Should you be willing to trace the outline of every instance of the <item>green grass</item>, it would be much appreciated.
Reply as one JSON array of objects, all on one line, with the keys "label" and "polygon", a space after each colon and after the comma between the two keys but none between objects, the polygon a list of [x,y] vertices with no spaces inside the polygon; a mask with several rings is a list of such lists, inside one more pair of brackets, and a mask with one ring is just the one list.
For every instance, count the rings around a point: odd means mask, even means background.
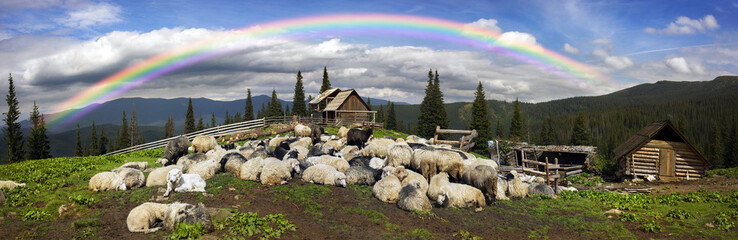
[{"label": "green grass", "polygon": [[738,167],[733,167],[735,168],[716,169],[707,171],[706,177],[712,177],[717,175],[724,176],[730,178],[738,178]]}]

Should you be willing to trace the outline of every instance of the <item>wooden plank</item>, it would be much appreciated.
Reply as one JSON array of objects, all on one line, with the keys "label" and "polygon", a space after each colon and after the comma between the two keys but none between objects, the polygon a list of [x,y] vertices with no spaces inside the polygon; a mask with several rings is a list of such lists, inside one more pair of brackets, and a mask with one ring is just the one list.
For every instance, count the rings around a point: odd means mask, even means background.
[{"label": "wooden plank", "polygon": [[557,169],[567,171],[579,169],[583,169],[584,167],[584,165],[576,165],[574,166],[569,166],[567,167],[561,166]]},{"label": "wooden plank", "polygon": [[[542,166],[546,166],[546,163],[537,161],[529,160],[522,160],[523,162],[532,164]],[[559,166],[557,165],[552,164],[548,164],[549,166],[549,168],[559,168]]]},{"label": "wooden plank", "polygon": [[689,173],[678,172],[677,171],[676,176],[685,176],[685,178],[688,174],[690,178],[699,178],[703,176],[699,174]]},{"label": "wooden plank", "polygon": [[658,172],[658,170],[650,170],[644,169],[636,168],[632,170],[636,173],[638,173],[653,174],[657,174]]},{"label": "wooden plank", "polygon": [[656,159],[659,159],[659,156],[657,155],[653,156],[655,155],[649,155],[637,154],[633,154],[633,157],[638,158]]},{"label": "wooden plank", "polygon": [[582,172],[584,170],[580,169],[578,170],[571,171],[565,172],[566,177],[567,176],[571,176],[576,175]]},{"label": "wooden plank", "polygon": [[698,159],[684,158],[676,157],[676,160],[679,161],[695,163],[703,163],[703,161]]},{"label": "wooden plank", "polygon": [[658,148],[644,147],[641,148],[637,151],[651,151],[658,152],[659,150]]},{"label": "wooden plank", "polygon": [[438,129],[437,128],[436,133],[445,134],[472,134],[472,130],[464,130],[446,129]]},{"label": "wooden plank", "polygon": [[658,159],[650,159],[636,158],[631,159],[634,161],[648,163],[657,163],[658,161]]},{"label": "wooden plank", "polygon": [[657,166],[656,164],[648,163],[642,163],[634,162],[633,165],[639,167],[643,167],[654,168],[654,170]]},{"label": "wooden plank", "polygon": [[434,140],[434,145],[442,144],[455,145],[459,145],[460,143],[459,141],[447,140]]},{"label": "wooden plank", "polygon": [[705,170],[706,168],[706,166],[699,165],[683,164],[679,164],[679,162],[677,162],[677,169],[681,168],[682,169],[690,169]]},{"label": "wooden plank", "polygon": [[525,173],[531,173],[539,175],[543,175],[544,176],[546,175],[545,172],[537,171],[530,168],[524,168],[523,171]]},{"label": "wooden plank", "polygon": [[657,156],[660,154],[658,152],[644,151],[635,151],[634,154],[642,155]]}]

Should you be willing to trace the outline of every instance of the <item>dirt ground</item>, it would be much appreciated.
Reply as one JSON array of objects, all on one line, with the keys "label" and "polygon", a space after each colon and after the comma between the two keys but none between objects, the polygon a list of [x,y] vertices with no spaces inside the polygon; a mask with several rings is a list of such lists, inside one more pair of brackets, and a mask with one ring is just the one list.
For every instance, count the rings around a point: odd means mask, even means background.
[{"label": "dirt ground", "polygon": [[628,188],[651,188],[653,193],[666,194],[677,192],[681,193],[694,192],[703,189],[709,191],[727,191],[738,190],[738,179],[727,178],[723,176],[714,176],[714,177],[691,180],[687,180],[667,182],[663,182],[659,181],[651,182],[644,181],[640,182],[630,182],[608,183],[604,184],[604,186],[610,186],[617,189]]}]

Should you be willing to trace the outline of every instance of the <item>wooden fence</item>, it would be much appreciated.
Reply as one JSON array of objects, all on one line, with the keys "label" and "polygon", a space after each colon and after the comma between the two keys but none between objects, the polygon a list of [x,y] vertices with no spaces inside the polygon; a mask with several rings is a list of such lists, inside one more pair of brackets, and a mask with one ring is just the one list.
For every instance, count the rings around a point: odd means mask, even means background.
[{"label": "wooden fence", "polygon": [[[472,140],[479,135],[475,130],[466,130],[444,129],[440,129],[440,126],[437,126],[435,136],[434,134],[433,144],[447,144],[451,145],[458,146],[460,150],[468,152],[475,144]],[[439,140],[438,138],[439,134],[466,134],[458,140],[454,141],[455,140]]]}]

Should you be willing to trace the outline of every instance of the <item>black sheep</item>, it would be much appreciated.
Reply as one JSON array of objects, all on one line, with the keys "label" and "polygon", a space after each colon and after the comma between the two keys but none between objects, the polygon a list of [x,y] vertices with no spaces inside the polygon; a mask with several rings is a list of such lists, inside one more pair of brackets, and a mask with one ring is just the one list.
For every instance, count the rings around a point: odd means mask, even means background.
[{"label": "black sheep", "polygon": [[372,157],[368,156],[357,156],[355,157],[349,161],[349,165],[352,166],[369,166],[371,161]]},{"label": "black sheep", "polygon": [[277,146],[274,151],[273,154],[274,157],[280,160],[283,160],[285,155],[287,155],[289,151],[289,150],[284,148],[280,146]]},{"label": "black sheep", "polygon": [[221,148],[225,150],[231,150],[235,148],[235,143],[228,143],[230,144],[221,145]]},{"label": "black sheep", "polygon": [[357,128],[353,128],[348,131],[347,136],[347,145],[351,145],[356,146],[360,149],[363,149],[364,146],[372,134],[373,134],[373,131],[370,127],[368,130],[362,130]]},{"label": "black sheep", "polygon": [[311,136],[313,143],[316,143],[321,141],[320,137],[325,132],[323,128],[315,125],[311,125],[310,127],[311,131]]}]

